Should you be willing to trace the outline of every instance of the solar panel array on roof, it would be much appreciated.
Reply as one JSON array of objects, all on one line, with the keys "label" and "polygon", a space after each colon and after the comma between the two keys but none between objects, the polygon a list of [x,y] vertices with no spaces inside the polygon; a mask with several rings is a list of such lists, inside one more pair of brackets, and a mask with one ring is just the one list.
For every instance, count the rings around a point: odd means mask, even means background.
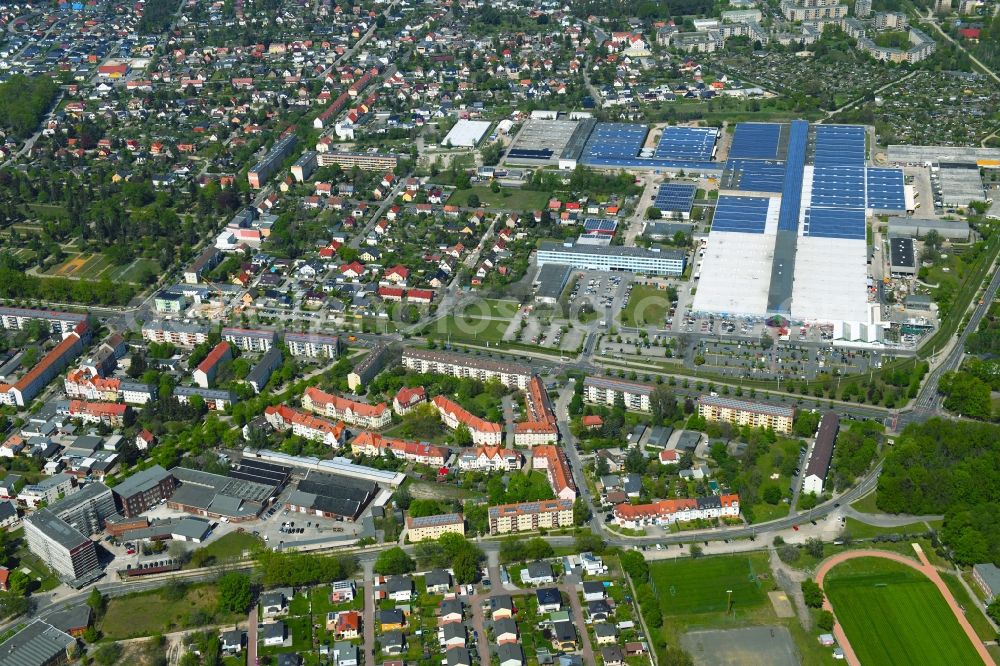
[{"label": "solar panel array on roof", "polygon": [[803,181],[803,174],[808,137],[809,124],[805,121],[793,121],[790,126],[789,142],[778,227],[779,230],[792,231],[797,231]]},{"label": "solar panel array on roof", "polygon": [[554,153],[552,149],[529,149],[520,148],[508,150],[507,157],[513,159],[525,159],[550,160]]},{"label": "solar panel array on roof", "polygon": [[686,213],[691,211],[693,204],[697,188],[694,184],[676,183],[663,183],[659,187],[654,203],[654,207],[661,211]]},{"label": "solar panel array on roof", "polygon": [[654,154],[655,158],[667,158],[708,160],[713,157],[715,145],[720,131],[714,128],[667,126],[663,131]]},{"label": "solar panel array on roof", "polygon": [[782,126],[775,123],[739,123],[736,127],[729,153],[729,158],[742,158],[767,160],[776,159],[779,155],[779,150]]},{"label": "solar panel array on roof", "polygon": [[584,223],[584,230],[588,233],[593,233],[613,235],[617,227],[617,223],[615,220],[599,218],[587,218]]},{"label": "solar panel array on roof", "polygon": [[805,236],[848,239],[865,240],[866,236],[866,212],[862,209],[811,208],[806,214],[804,232]]},{"label": "solar panel array on roof", "polygon": [[583,157],[606,158],[635,158],[639,154],[649,130],[645,125],[626,123],[597,123],[588,141],[583,153]]},{"label": "solar panel array on roof", "polygon": [[866,152],[865,127],[855,126],[817,125],[815,129],[813,144],[813,164],[817,166],[864,166],[866,162]]},{"label": "solar panel array on roof", "polygon": [[865,205],[865,168],[816,166],[813,171],[812,192],[810,205],[824,207],[853,208],[863,209]]},{"label": "solar panel array on roof", "polygon": [[878,168],[868,168],[867,173],[867,208],[882,210],[905,210],[904,182],[903,173],[900,169]]},{"label": "solar panel array on roof", "polygon": [[731,172],[731,188],[745,191],[768,192],[781,193],[784,181],[785,166],[783,162],[741,158],[728,160],[726,169]]},{"label": "solar panel array on roof", "polygon": [[754,233],[760,234],[764,232],[767,220],[770,199],[762,197],[729,196],[725,195],[718,198],[711,231]]}]

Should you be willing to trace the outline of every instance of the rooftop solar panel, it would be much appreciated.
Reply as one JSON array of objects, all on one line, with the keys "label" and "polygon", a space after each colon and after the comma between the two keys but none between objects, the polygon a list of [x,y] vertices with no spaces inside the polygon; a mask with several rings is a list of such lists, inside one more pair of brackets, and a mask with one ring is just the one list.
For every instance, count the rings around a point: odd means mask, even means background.
[{"label": "rooftop solar panel", "polygon": [[815,207],[848,208],[865,208],[865,169],[858,167],[824,167],[818,166],[813,168],[813,175],[810,204]]},{"label": "rooftop solar panel", "polygon": [[884,210],[905,210],[904,180],[902,171],[898,169],[878,168],[868,168],[866,182],[867,207],[871,209]]},{"label": "rooftop solar panel", "polygon": [[613,234],[617,227],[617,222],[609,219],[595,218],[587,218],[584,223],[584,228],[586,232],[603,233],[609,233]]},{"label": "rooftop solar panel", "polygon": [[801,203],[801,194],[809,125],[806,121],[792,121],[790,128],[789,143],[778,228],[787,231],[796,231],[798,226],[799,211]]},{"label": "rooftop solar panel", "polygon": [[864,210],[850,209],[814,208],[807,210],[804,229],[805,236],[847,239],[866,240],[866,214]]},{"label": "rooftop solar panel", "polygon": [[654,154],[658,158],[696,159],[707,160],[712,158],[719,131],[715,128],[667,126],[663,131]]},{"label": "rooftop solar panel", "polygon": [[817,125],[815,129],[815,133],[813,141],[813,164],[817,166],[864,166],[866,161],[865,136],[865,128],[858,126]]},{"label": "rooftop solar panel", "polygon": [[654,207],[661,211],[678,212],[690,212],[692,207],[696,192],[696,186],[692,184],[674,183],[665,183],[660,185],[654,204]]},{"label": "rooftop solar panel", "polygon": [[712,225],[712,231],[751,233],[763,233],[766,225],[770,199],[765,197],[755,197],[727,196],[719,196],[716,207]]},{"label": "rooftop solar panel", "polygon": [[774,123],[739,123],[736,127],[729,153],[729,158],[770,159],[777,159],[779,152],[781,133],[781,125]]},{"label": "rooftop solar panel", "polygon": [[726,169],[732,172],[732,187],[744,191],[769,192],[781,193],[784,181],[785,167],[784,162],[736,158],[732,158],[727,161]]}]

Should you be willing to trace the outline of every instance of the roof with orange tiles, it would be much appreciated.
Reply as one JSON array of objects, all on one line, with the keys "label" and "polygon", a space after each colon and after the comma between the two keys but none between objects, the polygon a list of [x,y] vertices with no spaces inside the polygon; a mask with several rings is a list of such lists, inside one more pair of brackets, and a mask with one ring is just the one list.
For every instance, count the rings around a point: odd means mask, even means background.
[{"label": "roof with orange tiles", "polygon": [[556,421],[551,405],[549,396],[541,379],[538,375],[534,375],[529,382],[526,393],[526,404],[528,412],[530,416],[529,421],[533,421],[547,423],[554,425]]},{"label": "roof with orange tiles", "polygon": [[[47,354],[19,380],[13,385],[16,389],[23,390],[35,381],[54,363],[60,360],[74,348],[79,342],[82,336],[75,332],[67,335]],[[85,326],[85,322],[80,323]]]},{"label": "roof with orange tiles", "polygon": [[320,418],[285,405],[279,405],[266,407],[265,415],[268,415],[277,413],[286,423],[293,424],[297,424],[307,428],[333,434],[339,441],[346,427],[343,422],[334,423],[325,419]]},{"label": "roof with orange tiles", "polygon": [[127,410],[127,405],[120,403],[113,403],[91,402],[76,400],[71,400],[69,406],[69,412],[71,416],[75,414],[85,413],[97,416],[123,416]]},{"label": "roof with orange tiles", "polygon": [[554,445],[539,445],[532,449],[532,458],[545,458],[554,491],[558,495],[564,488],[576,489],[575,483],[570,472],[565,452],[562,448]]},{"label": "roof with orange tiles", "polygon": [[71,372],[67,375],[67,381],[78,384],[89,384],[98,389],[116,391],[120,388],[121,380],[114,378],[104,378],[93,375],[88,369],[78,369]]},{"label": "roof with orange tiles", "polygon": [[439,410],[452,414],[459,422],[464,424],[471,430],[482,432],[501,432],[502,428],[500,424],[487,421],[470,413],[458,404],[444,396],[438,395],[432,401]]},{"label": "roof with orange tiles", "polygon": [[714,508],[730,508],[739,504],[739,496],[735,494],[692,499],[691,498],[664,500],[652,503],[639,505],[621,504],[614,508],[614,512],[617,517],[628,520],[643,519],[666,518],[684,511]]},{"label": "roof with orange tiles", "polygon": [[386,437],[371,431],[362,431],[352,443],[352,447],[361,447],[370,446],[379,451],[386,449],[412,456],[447,458],[450,450],[446,447],[437,446],[426,443]]},{"label": "roof with orange tiles", "polygon": [[334,409],[338,412],[343,412],[349,409],[357,415],[367,417],[380,417],[388,407],[384,402],[376,405],[354,401],[335,395],[327,393],[314,387],[308,387],[303,396],[308,396],[313,405],[324,410],[328,404],[332,404]]},{"label": "roof with orange tiles", "polygon": [[394,398],[395,402],[403,406],[409,406],[421,401],[426,400],[426,390],[422,387],[411,388],[403,386],[397,393]]},{"label": "roof with orange tiles", "polygon": [[231,354],[231,349],[228,342],[222,341],[214,347],[205,358],[198,364],[197,369],[205,373],[209,372],[212,368],[220,362],[227,353]]}]

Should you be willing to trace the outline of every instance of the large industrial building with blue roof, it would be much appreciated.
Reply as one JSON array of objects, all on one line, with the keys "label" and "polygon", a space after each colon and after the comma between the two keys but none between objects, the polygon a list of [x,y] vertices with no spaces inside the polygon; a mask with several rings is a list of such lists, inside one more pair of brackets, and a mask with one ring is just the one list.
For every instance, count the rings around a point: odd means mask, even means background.
[{"label": "large industrial building with blue roof", "polygon": [[[559,122],[560,132],[545,132],[543,127],[531,126],[532,145],[519,146],[517,138],[508,156],[511,161],[571,169],[579,165],[602,169],[651,170],[659,174],[696,174],[718,178],[719,194],[702,262],[694,271],[699,281],[692,312],[761,318],[780,315],[794,322],[832,324],[834,339],[867,342],[879,342],[883,326],[878,305],[870,302],[866,222],[870,215],[903,213],[907,209],[903,170],[869,166],[867,129],[861,126],[811,125],[807,122],[737,124],[725,160],[718,157],[720,132],[717,128],[665,126],[658,136],[645,124],[600,122],[590,118],[578,121],[529,121],[533,123]],[[661,185],[653,204],[668,217],[686,217],[695,196],[693,185],[668,183]],[[539,261],[566,261],[566,257],[553,257],[558,244],[549,244],[538,253]]]},{"label": "large industrial building with blue roof", "polygon": [[743,123],[736,127],[720,183],[720,193],[702,264],[697,268],[700,278],[692,309],[696,312],[755,317],[781,315],[793,321],[833,324],[835,339],[872,342],[880,340],[882,327],[878,304],[868,302],[867,216],[878,213],[900,213],[906,209],[904,179],[901,169],[868,167],[866,128],[858,126],[811,125],[803,120],[787,124]]}]

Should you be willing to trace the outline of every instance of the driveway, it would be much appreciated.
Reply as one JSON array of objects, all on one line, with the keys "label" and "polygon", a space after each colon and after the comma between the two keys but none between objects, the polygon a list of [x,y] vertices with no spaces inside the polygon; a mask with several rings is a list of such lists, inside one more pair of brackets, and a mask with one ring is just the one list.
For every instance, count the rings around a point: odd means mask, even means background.
[{"label": "driveway", "polygon": [[257,631],[258,625],[257,610],[257,606],[255,603],[249,612],[247,620],[248,624],[247,635],[247,666],[257,666]]}]

